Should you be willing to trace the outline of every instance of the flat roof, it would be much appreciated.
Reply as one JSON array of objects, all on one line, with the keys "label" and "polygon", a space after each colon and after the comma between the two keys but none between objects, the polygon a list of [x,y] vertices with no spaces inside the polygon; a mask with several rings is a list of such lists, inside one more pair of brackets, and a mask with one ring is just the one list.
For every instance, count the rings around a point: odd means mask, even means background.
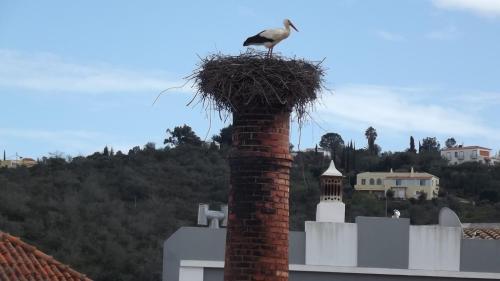
[{"label": "flat roof", "polygon": [[442,149],[442,151],[461,150],[468,149],[477,149],[492,150],[492,149],[484,147],[478,146],[464,146],[460,147],[456,147],[446,148]]}]

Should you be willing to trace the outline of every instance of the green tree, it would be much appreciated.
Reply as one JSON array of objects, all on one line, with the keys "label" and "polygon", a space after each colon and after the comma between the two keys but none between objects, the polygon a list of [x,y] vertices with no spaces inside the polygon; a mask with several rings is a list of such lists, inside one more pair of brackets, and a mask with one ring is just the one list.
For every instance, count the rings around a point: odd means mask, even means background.
[{"label": "green tree", "polygon": [[427,137],[422,140],[421,149],[421,151],[426,152],[439,152],[440,148],[440,144],[439,143],[436,139],[435,137]]},{"label": "green tree", "polygon": [[202,142],[200,138],[192,131],[191,127],[184,124],[183,126],[178,126],[173,129],[174,130],[167,129],[167,134],[171,135],[170,136],[164,140],[164,144],[170,145],[173,146],[183,145],[187,144],[195,146],[201,146]]},{"label": "green tree", "polygon": [[339,154],[342,153],[342,150],[344,146],[344,142],[342,138],[339,134],[335,133],[328,133],[322,136],[320,141],[319,146],[326,150],[330,151],[332,159],[337,162]]},{"label": "green tree", "polygon": [[415,147],[415,144],[413,136],[410,136],[410,146],[408,150],[408,152],[414,153],[418,152],[417,151]]},{"label": "green tree", "polygon": [[456,144],[456,140],[452,137],[450,138],[449,138],[445,141],[445,145],[447,148],[451,148],[455,146]]},{"label": "green tree", "polygon": [[375,141],[378,135],[377,134],[376,129],[375,129],[371,126],[365,131],[365,135],[368,141],[368,149],[371,153],[376,154],[378,153],[377,148],[375,144]]},{"label": "green tree", "polygon": [[228,126],[221,129],[219,134],[212,137],[212,140],[218,143],[222,146],[231,146],[232,144],[232,136],[233,126],[231,125]]}]

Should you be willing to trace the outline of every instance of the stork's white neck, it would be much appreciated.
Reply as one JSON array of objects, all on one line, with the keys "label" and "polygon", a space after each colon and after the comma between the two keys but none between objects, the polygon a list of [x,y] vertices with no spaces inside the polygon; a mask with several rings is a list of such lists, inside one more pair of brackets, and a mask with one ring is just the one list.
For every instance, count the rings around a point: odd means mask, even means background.
[{"label": "stork's white neck", "polygon": [[289,33],[290,33],[291,30],[289,22],[285,22],[284,24],[286,32]]}]

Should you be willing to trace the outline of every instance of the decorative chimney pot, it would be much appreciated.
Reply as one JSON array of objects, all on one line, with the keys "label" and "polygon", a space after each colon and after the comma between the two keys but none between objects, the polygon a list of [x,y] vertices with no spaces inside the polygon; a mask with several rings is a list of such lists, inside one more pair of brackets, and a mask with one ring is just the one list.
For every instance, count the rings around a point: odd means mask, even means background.
[{"label": "decorative chimney pot", "polygon": [[332,160],[328,169],[320,176],[320,190],[321,188],[320,202],[317,206],[316,217],[316,221],[321,222],[345,222],[345,205],[342,201],[342,181],[343,177],[341,172],[336,168],[333,160]]}]

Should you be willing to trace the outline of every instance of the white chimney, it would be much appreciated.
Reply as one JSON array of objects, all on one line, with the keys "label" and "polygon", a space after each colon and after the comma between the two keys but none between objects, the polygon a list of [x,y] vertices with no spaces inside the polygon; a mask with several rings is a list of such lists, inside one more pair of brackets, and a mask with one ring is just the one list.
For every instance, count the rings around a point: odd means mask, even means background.
[{"label": "white chimney", "polygon": [[342,201],[342,179],[343,177],[340,171],[336,168],[333,160],[332,160],[328,169],[320,176],[320,188],[321,190],[320,201],[317,206],[316,215],[316,221],[321,222],[345,222],[345,205]]}]

